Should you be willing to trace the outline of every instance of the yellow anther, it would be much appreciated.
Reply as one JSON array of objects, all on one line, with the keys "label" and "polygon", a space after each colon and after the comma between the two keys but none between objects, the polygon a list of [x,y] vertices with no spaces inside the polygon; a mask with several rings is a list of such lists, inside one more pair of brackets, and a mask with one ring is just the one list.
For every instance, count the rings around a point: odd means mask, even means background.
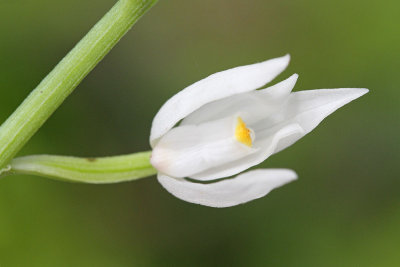
[{"label": "yellow anther", "polygon": [[235,138],[240,142],[250,147],[252,146],[251,130],[247,128],[245,123],[244,122],[241,117],[238,117],[235,131]]}]

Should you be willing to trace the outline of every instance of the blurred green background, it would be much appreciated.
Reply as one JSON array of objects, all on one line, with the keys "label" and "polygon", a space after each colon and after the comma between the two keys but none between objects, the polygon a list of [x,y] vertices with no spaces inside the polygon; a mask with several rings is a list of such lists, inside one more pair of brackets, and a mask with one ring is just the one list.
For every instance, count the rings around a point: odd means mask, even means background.
[{"label": "blurred green background", "polygon": [[[58,182],[37,177],[22,176],[6,177],[0,181],[0,266],[313,266],[400,266],[400,173],[399,169],[400,93],[398,78],[400,55],[400,2],[396,0],[341,0],[331,1],[309,0],[161,0],[127,35],[84,81],[26,146],[20,155],[46,153],[83,156],[103,156],[149,150],[148,139],[152,118],[164,101],[186,86],[212,73],[232,67],[256,62],[290,53],[293,60],[289,69],[276,80],[281,80],[296,72],[301,76],[295,90],[343,87],[367,87],[370,93],[333,114],[304,139],[263,163],[261,167],[285,167],[297,170],[300,180],[272,192],[266,197],[244,205],[226,209],[214,209],[186,203],[168,194],[153,177],[134,182],[112,185],[89,185]],[[52,68],[116,1],[112,0],[16,0],[12,1],[0,0],[0,121],[4,121],[26,96]]]}]

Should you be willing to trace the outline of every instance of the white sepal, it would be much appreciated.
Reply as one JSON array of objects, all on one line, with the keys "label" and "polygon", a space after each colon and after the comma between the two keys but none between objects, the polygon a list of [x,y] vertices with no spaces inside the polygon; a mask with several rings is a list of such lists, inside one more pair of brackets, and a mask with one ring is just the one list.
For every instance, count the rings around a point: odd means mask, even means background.
[{"label": "white sepal", "polygon": [[217,73],[210,76],[193,84],[181,91],[171,98],[164,104],[156,115],[153,121],[150,138],[150,143],[153,148],[160,137],[170,130],[173,126],[188,115],[202,106],[213,101],[225,98],[229,96],[254,90],[261,87],[271,81],[287,67],[290,59],[289,55],[265,61],[260,63],[238,67]]},{"label": "white sepal", "polygon": [[176,197],[188,202],[199,204],[207,206],[220,208],[233,206],[247,202],[264,196],[274,189],[297,179],[297,175],[294,171],[287,169],[257,169],[243,173],[231,179],[228,179],[213,183],[203,184],[191,182],[181,178],[173,178],[159,173],[158,180],[166,190]]}]

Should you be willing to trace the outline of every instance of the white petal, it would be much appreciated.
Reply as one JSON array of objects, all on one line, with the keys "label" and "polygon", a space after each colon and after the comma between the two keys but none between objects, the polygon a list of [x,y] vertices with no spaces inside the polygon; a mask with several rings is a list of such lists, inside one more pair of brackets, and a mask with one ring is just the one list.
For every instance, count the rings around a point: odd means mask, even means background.
[{"label": "white petal", "polygon": [[186,88],[171,98],[164,104],[156,115],[153,121],[150,138],[150,143],[152,147],[156,144],[160,137],[172,128],[175,124],[188,115],[202,106],[212,101],[224,98],[236,94],[247,92],[259,88],[272,80],[286,68],[290,59],[289,55],[269,60],[259,63],[235,68],[217,73],[195,83]]},{"label": "white petal", "polygon": [[239,175],[231,179],[228,179],[213,183],[205,184],[195,183],[179,178],[174,178],[161,174],[158,175],[158,180],[166,190],[175,196],[185,201],[212,207],[216,207],[220,208],[233,206],[247,202],[264,196],[274,189],[297,179],[297,175],[294,171],[287,169],[257,169]]},{"label": "white petal", "polygon": [[277,84],[261,90],[255,91],[256,96],[261,96],[265,99],[271,102],[274,101],[279,101],[283,99],[285,99],[289,96],[297,81],[299,76],[298,74],[294,74],[285,80]]},{"label": "white petal", "polygon": [[279,112],[270,116],[263,121],[257,122],[258,126],[253,126],[257,137],[254,146],[260,148],[259,151],[245,158],[216,167],[192,176],[192,178],[201,180],[208,179],[215,179],[230,176],[245,170],[262,162],[270,156],[284,149],[293,144],[316,127],[322,120],[339,108],[357,98],[368,92],[368,89],[362,89],[351,88],[347,89],[324,89],[303,91],[292,93],[289,97],[289,99]]},{"label": "white petal", "polygon": [[257,132],[256,135],[256,139],[253,146],[259,148],[256,152],[238,160],[229,162],[190,176],[188,177],[198,180],[210,180],[217,179],[234,175],[260,163],[267,159],[270,156],[275,153],[276,149],[281,146],[280,143],[290,143],[294,140],[298,140],[302,136],[304,136],[304,130],[297,124],[291,124],[277,130],[278,129],[271,129],[274,133],[269,135],[266,139],[265,137],[261,140],[258,139]]},{"label": "white petal", "polygon": [[285,80],[265,89],[235,95],[206,104],[183,119],[180,125],[198,124],[217,119],[227,117],[240,112],[241,116],[247,123],[251,123],[265,117],[274,112],[283,105],[289,96],[291,91],[294,87],[298,78],[297,73]]},{"label": "white petal", "polygon": [[[300,125],[304,130],[303,136],[310,132],[325,118],[339,108],[368,92],[368,89],[348,88],[343,88],[339,89],[325,89],[311,90],[296,92],[291,94],[288,101],[281,111],[263,121],[259,122],[259,126],[266,128],[263,133],[255,127],[257,131],[259,139],[260,139],[271,134],[271,128],[281,128],[286,125],[296,123]],[[302,137],[302,136],[297,139],[277,147],[275,153],[279,152],[292,144]],[[262,125],[269,125],[268,128]]]},{"label": "white petal", "polygon": [[194,174],[247,156],[257,151],[257,149],[252,148],[243,144],[236,140],[234,135],[238,116],[230,117],[197,125],[179,126],[172,129],[162,137],[153,150],[151,160],[152,165],[159,171],[173,177],[186,177]]},{"label": "white petal", "polygon": [[281,118],[283,122],[298,122],[305,130],[307,134],[312,130],[326,117],[341,107],[358,98],[367,93],[369,89],[349,88],[342,88],[340,89],[323,89],[302,91],[291,94],[288,102],[286,111]]}]

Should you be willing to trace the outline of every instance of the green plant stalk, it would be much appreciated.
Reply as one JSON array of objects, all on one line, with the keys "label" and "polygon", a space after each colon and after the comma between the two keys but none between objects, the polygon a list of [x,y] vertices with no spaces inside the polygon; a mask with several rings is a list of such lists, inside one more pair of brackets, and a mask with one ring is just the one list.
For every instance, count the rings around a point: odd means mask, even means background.
[{"label": "green plant stalk", "polygon": [[158,0],[119,0],[114,6],[46,77],[18,108],[0,127],[0,169],[2,169],[18,152],[51,115],[62,103],[84,78],[113,47],[141,16],[155,4]]},{"label": "green plant stalk", "polygon": [[15,174],[24,174],[40,176],[65,181],[98,184],[123,182],[135,180],[156,174],[157,172],[150,163],[150,159],[151,151],[127,155],[110,157],[96,158],[82,158],[62,156],[46,155],[39,155],[27,156],[13,159],[7,167],[0,171],[0,177]]}]

